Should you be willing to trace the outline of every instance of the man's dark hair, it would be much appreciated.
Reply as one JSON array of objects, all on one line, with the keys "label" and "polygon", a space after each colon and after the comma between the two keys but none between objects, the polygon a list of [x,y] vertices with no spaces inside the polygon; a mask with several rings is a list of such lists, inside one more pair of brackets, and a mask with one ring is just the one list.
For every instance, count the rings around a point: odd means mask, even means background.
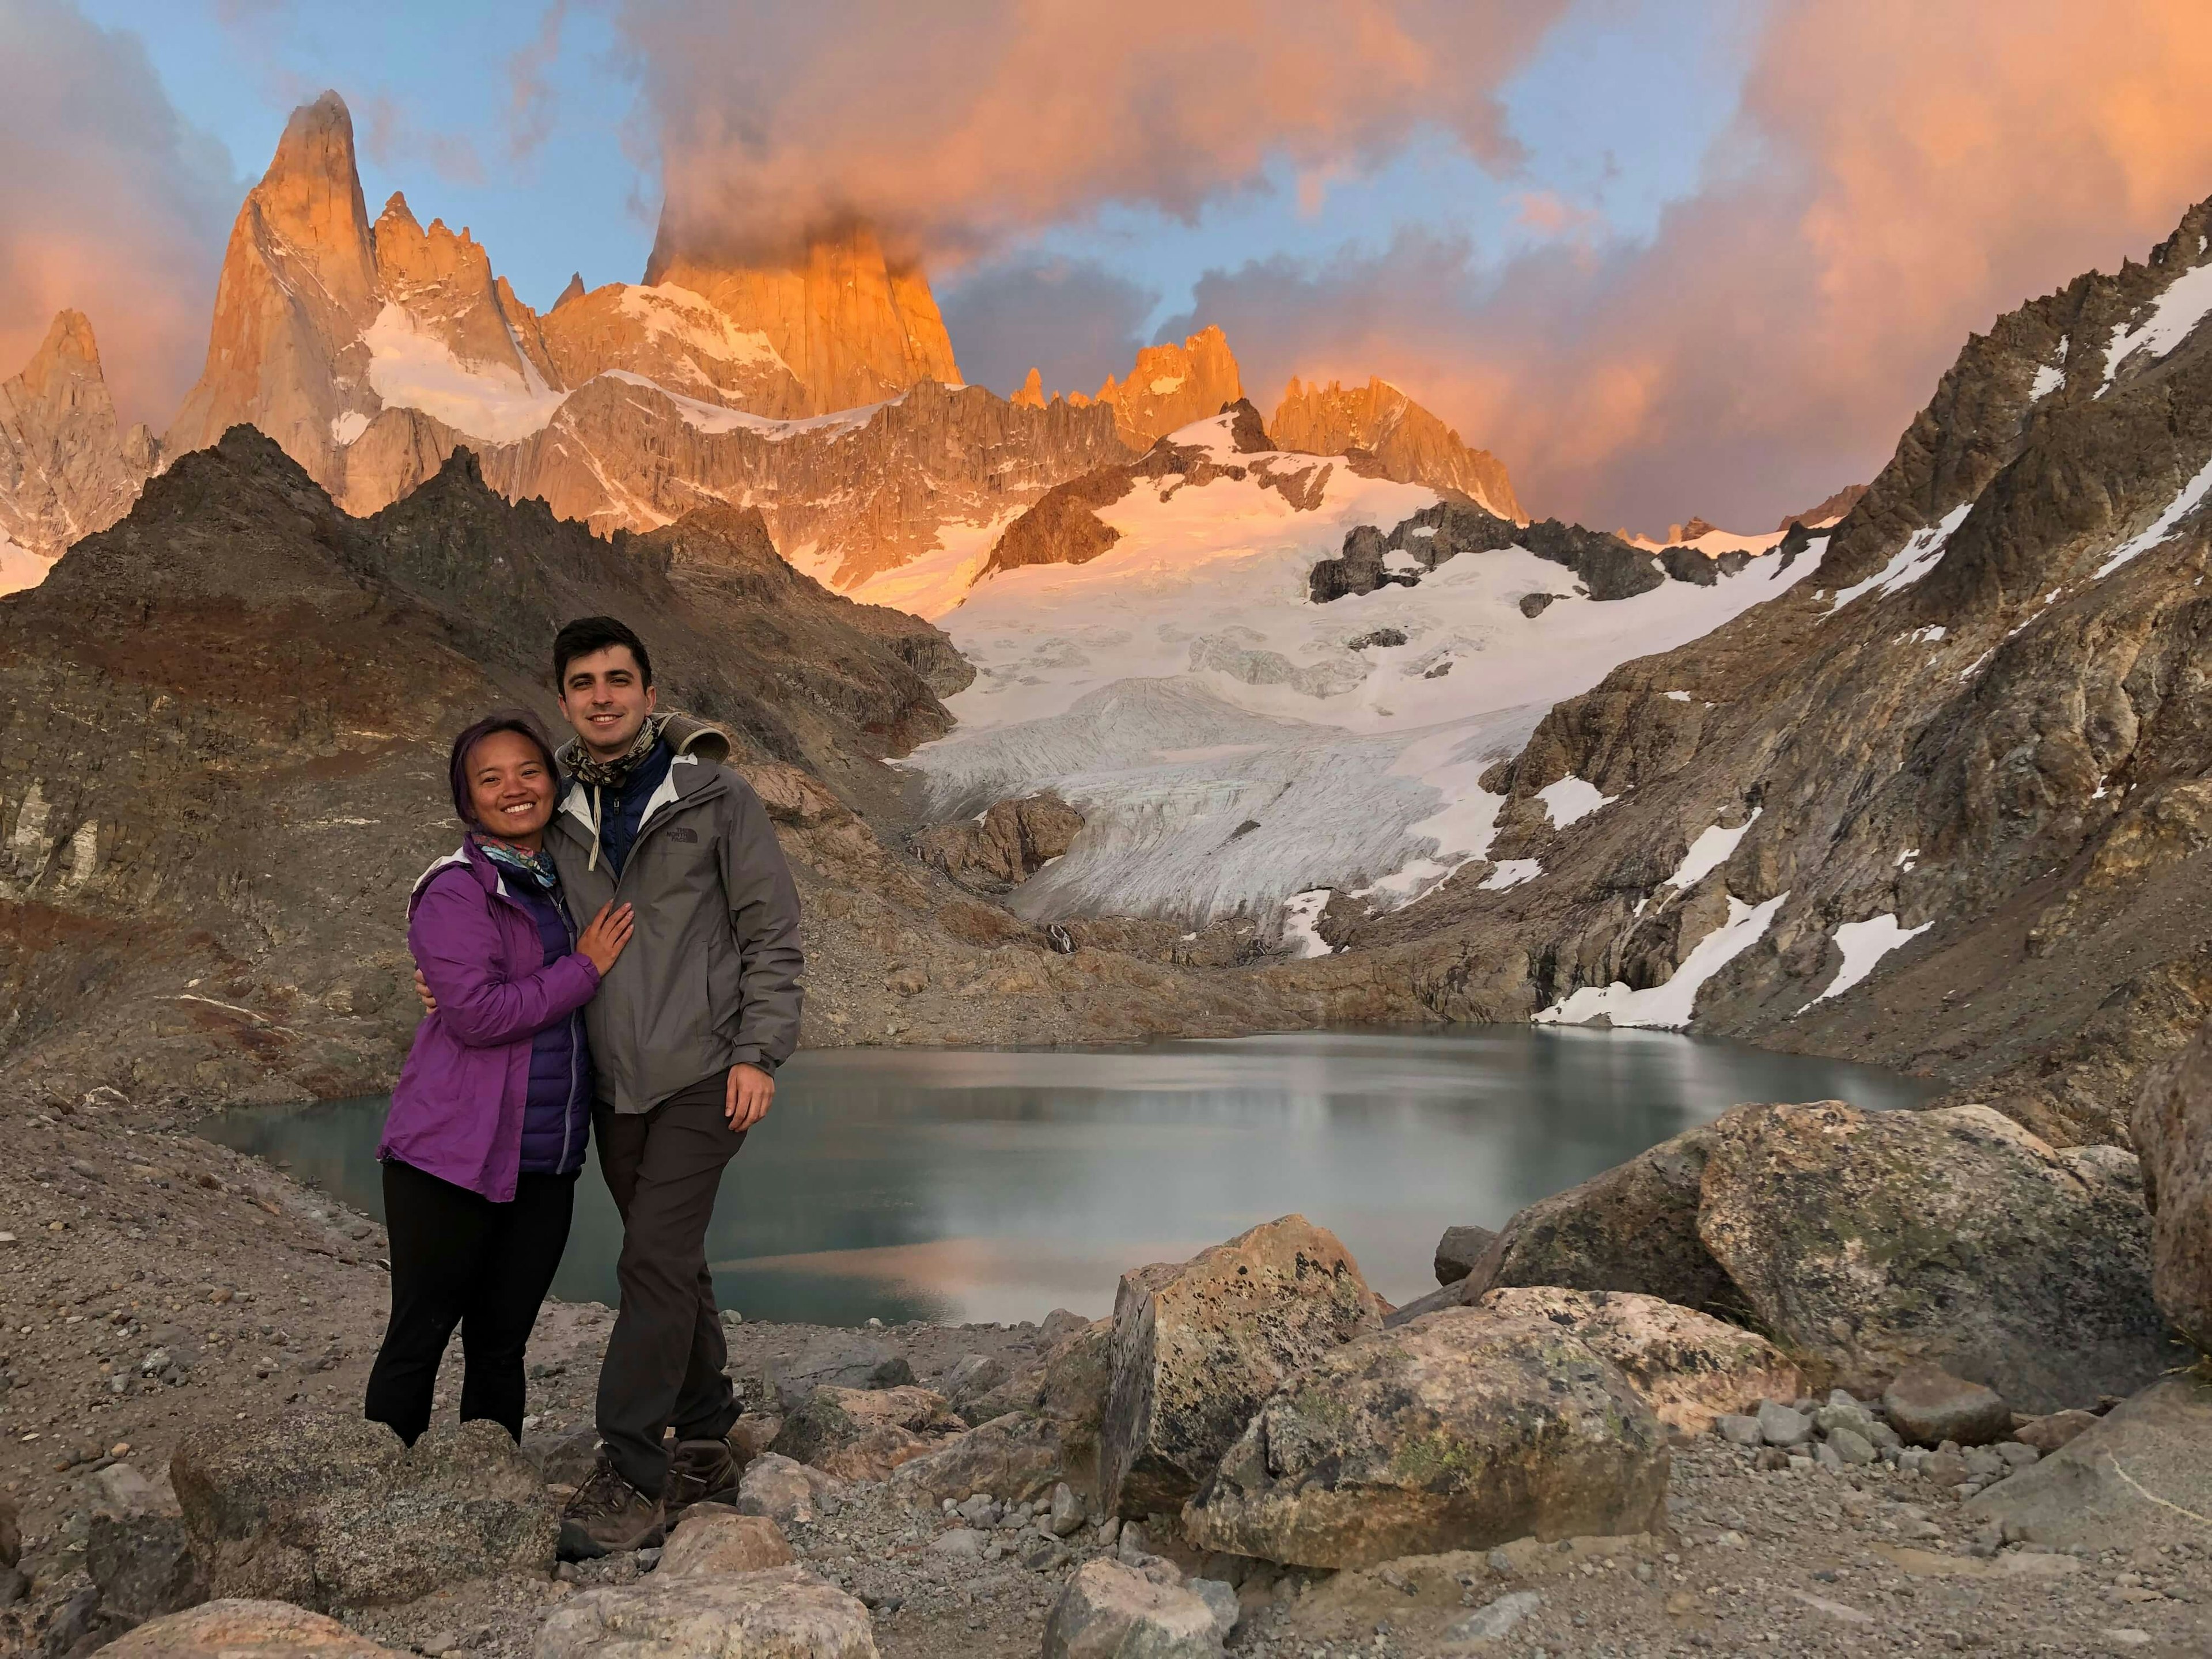
[{"label": "man's dark hair", "polygon": [[455,737],[449,758],[450,787],[456,813],[465,828],[480,830],[483,828],[475,820],[469,778],[471,752],[483,739],[498,732],[514,732],[535,746],[548,774],[558,786],[559,772],[551,743],[535,718],[523,710],[500,711],[470,726]]},{"label": "man's dark hair", "polygon": [[574,619],[562,627],[556,635],[553,647],[556,690],[565,696],[565,671],[573,659],[617,646],[627,647],[636,663],[644,686],[652,686],[653,672],[647,650],[636,634],[623,622],[611,617],[595,616]]}]

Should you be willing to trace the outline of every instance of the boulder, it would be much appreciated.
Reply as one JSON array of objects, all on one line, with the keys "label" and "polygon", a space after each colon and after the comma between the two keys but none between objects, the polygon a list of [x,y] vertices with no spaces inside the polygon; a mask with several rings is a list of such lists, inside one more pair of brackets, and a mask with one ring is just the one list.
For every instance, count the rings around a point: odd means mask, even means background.
[{"label": "boulder", "polygon": [[2182,1541],[2201,1550],[2205,1534],[2203,1517],[2212,1514],[2212,1382],[2200,1369],[2154,1382],[2056,1450],[1967,1502],[1965,1513],[1975,1522],[1996,1522],[2006,1535],[2063,1550],[2080,1546],[2132,1554]]},{"label": "boulder", "polygon": [[763,1453],[748,1465],[740,1480],[735,1508],[742,1514],[765,1517],[781,1526],[815,1521],[833,1496],[842,1491],[842,1484],[828,1474],[775,1453]]},{"label": "boulder", "polygon": [[1185,1531],[1194,1547],[1316,1568],[1362,1567],[1397,1556],[1490,1547],[1516,1538],[1630,1534],[1661,1528],[1669,1463],[1665,1428],[1625,1376],[1574,1334],[1547,1319],[1463,1308],[1437,1312],[1397,1330],[1361,1337],[1287,1380],[1251,1420],[1205,1490],[1184,1511]]},{"label": "boulder", "polygon": [[2133,1157],[2108,1146],[2057,1152],[1986,1106],[1866,1113],[1839,1102],[1741,1108],[1717,1122],[1704,1176],[1698,1232],[1771,1334],[1824,1385],[1832,1381],[1870,1395],[1911,1366],[1927,1364],[1991,1386],[2023,1410],[2042,1413],[2138,1389],[2171,1364],[2173,1352],[2151,1293],[2148,1231]]},{"label": "boulder", "polygon": [[171,1471],[188,1535],[216,1595],[286,1601],[319,1610],[416,1599],[432,1589],[488,1575],[550,1573],[558,1533],[557,1510],[536,1470],[498,1425],[483,1420],[435,1426],[410,1449],[388,1428],[349,1414],[302,1409],[256,1431],[226,1425],[188,1436],[173,1459]]},{"label": "boulder", "polygon": [[86,1541],[84,1566],[100,1593],[102,1612],[134,1624],[190,1607],[209,1600],[210,1581],[179,1516],[155,1513],[118,1515],[103,1510],[91,1515]]},{"label": "boulder", "polygon": [[975,1492],[988,1492],[1010,1504],[1044,1496],[1067,1476],[1058,1428],[1050,1418],[1012,1412],[980,1425],[900,1466],[891,1475],[892,1488],[910,1501],[934,1507],[948,1498],[959,1501]]},{"label": "boulder", "polygon": [[657,1572],[637,1584],[586,1591],[560,1605],[540,1627],[535,1659],[876,1659],[868,1610],[858,1600],[793,1566],[732,1576],[671,1577]]},{"label": "boulder", "polygon": [[749,1515],[721,1504],[702,1503],[690,1506],[667,1537],[657,1572],[663,1577],[739,1574],[790,1565],[795,1558],[777,1523],[763,1516]]},{"label": "boulder", "polygon": [[897,1467],[931,1449],[930,1431],[940,1433],[963,1427],[944,1395],[917,1386],[908,1385],[885,1389],[863,1390],[831,1386],[817,1387],[799,1408],[787,1415],[769,1449],[847,1480],[883,1480]]},{"label": "boulder", "polygon": [[2013,1437],[2045,1456],[2067,1444],[2100,1420],[2097,1414],[2075,1408],[2031,1419],[2017,1428]]},{"label": "boulder", "polygon": [[1494,1231],[1474,1225],[1459,1225],[1446,1229],[1434,1252],[1433,1268],[1439,1286],[1447,1285],[1466,1279],[1498,1236]]},{"label": "boulder", "polygon": [[2212,1350],[2212,1026],[2203,1027],[2181,1053],[2149,1071],[2129,1119],[2129,1133],[2142,1162],[2144,1198],[2150,1212],[2154,1293],[2169,1321],[2200,1350]]},{"label": "boulder", "polygon": [[1741,1310],[1741,1299],[1699,1236],[1698,1222],[1702,1177],[1715,1127],[1708,1125],[1674,1136],[1626,1163],[1516,1212],[1468,1273],[1463,1300],[1469,1304],[1495,1287],[1542,1285],[1651,1295],[1680,1306],[1725,1315]]},{"label": "boulder", "polygon": [[1984,1385],[1966,1381],[1931,1365],[1908,1367],[1888,1385],[1882,1395],[1882,1411],[1893,1428],[1908,1442],[1934,1449],[1948,1441],[1963,1447],[1991,1443],[2009,1437],[2013,1413],[2003,1398]]},{"label": "boulder", "polygon": [[1099,1438],[1102,1499],[1109,1512],[1133,1516],[1176,1508],[1195,1492],[1261,1405],[1284,1380],[1355,1337],[1380,1329],[1381,1309],[1352,1257],[1334,1235],[1296,1215],[1260,1225],[1178,1266],[1157,1266],[1124,1275],[1117,1293],[1111,1349],[1111,1383]]},{"label": "boulder", "polygon": [[100,1650],[115,1659],[398,1659],[398,1651],[371,1642],[331,1618],[279,1601],[223,1598],[143,1624]]},{"label": "boulder", "polygon": [[1493,1290],[1478,1305],[1498,1313],[1544,1318],[1580,1337],[1591,1350],[1619,1368],[1667,1427],[1686,1437],[1705,1433],[1717,1416],[1753,1410],[1764,1399],[1796,1399],[1803,1390],[1799,1369],[1766,1339],[1695,1310],[1635,1293],[1523,1287]]},{"label": "boulder", "polygon": [[770,1381],[780,1409],[786,1416],[803,1407],[817,1388],[828,1386],[858,1390],[888,1389],[915,1382],[909,1362],[884,1342],[845,1331],[827,1331],[810,1339],[798,1353],[778,1365]]},{"label": "boulder", "polygon": [[1160,1583],[1139,1571],[1114,1560],[1100,1559],[1087,1563],[1072,1576],[1048,1620],[1042,1644],[1042,1659],[1213,1659],[1222,1652],[1222,1637],[1215,1610],[1202,1595],[1185,1588]]}]

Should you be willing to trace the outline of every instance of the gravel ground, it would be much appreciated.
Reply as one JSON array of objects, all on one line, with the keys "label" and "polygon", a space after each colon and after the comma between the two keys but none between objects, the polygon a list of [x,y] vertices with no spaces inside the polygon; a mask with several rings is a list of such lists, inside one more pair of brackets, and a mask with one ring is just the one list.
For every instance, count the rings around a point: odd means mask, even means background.
[{"label": "gravel ground", "polygon": [[[349,1409],[359,1398],[386,1310],[380,1235],[371,1224],[269,1167],[167,1126],[94,1104],[69,1113],[21,1112],[9,1117],[12,1154],[0,1168],[0,1488],[21,1508],[29,1598],[0,1612],[0,1651],[31,1648],[34,1625],[80,1587],[85,1528],[106,1469],[120,1461],[159,1479],[184,1434],[305,1402]],[[2145,1556],[2055,1556],[1976,1539],[1948,1492],[1882,1469],[1754,1471],[1748,1453],[1710,1437],[1676,1451],[1667,1536],[1444,1557],[1333,1577],[1258,1570],[1239,1589],[1247,1610],[1231,1650],[1285,1659],[1384,1659],[1452,1648],[1470,1611],[1516,1595],[1517,1622],[1480,1651],[1526,1656],[1771,1653],[2205,1654],[2212,1650],[2204,1548],[2185,1545]],[[1112,1546],[1089,1525],[1058,1547],[1018,1521],[988,1534],[1011,1552],[991,1561],[931,1547],[967,1522],[907,1510],[880,1486],[856,1486],[815,1523],[787,1529],[800,1559],[871,1603],[885,1659],[973,1659],[1036,1654],[1051,1605],[1074,1566]],[[411,1605],[352,1615],[361,1631],[395,1646],[525,1655],[544,1609],[583,1584],[636,1577],[651,1562],[633,1556],[569,1570],[571,1578],[453,1586]],[[746,1323],[732,1328],[732,1370],[755,1372],[864,1335],[903,1353],[921,1381],[934,1382],[969,1353],[1012,1355],[1036,1346],[1037,1328],[898,1326],[864,1333]],[[532,1339],[529,1449],[544,1454],[588,1425],[597,1360],[612,1316],[601,1306],[554,1304]],[[1190,1557],[1158,1521],[1150,1544],[1191,1572],[1238,1577],[1237,1565]]]}]

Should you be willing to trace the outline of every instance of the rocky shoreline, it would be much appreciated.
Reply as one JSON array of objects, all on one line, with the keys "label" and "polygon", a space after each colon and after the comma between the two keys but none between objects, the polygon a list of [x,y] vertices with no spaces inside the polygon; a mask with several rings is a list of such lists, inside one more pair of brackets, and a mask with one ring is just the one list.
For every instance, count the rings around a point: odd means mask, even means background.
[{"label": "rocky shoreline", "polygon": [[[1439,1248],[1437,1293],[1392,1310],[1328,1230],[1290,1216],[1179,1262],[1127,1273],[1110,1319],[1057,1314],[1040,1326],[833,1328],[732,1322],[732,1366],[750,1407],[738,1435],[752,1455],[739,1492],[682,1518],[663,1550],[556,1568],[552,1516],[591,1456],[590,1397],[610,1310],[550,1304],[533,1339],[526,1444],[447,1424],[410,1453],[355,1413],[384,1308],[377,1229],[278,1171],[100,1100],[11,1115],[20,1156],[0,1173],[8,1330],[0,1341],[0,1643],[21,1653],[886,1654],[1273,1656],[1985,1650],[2005,1654],[2200,1650],[2212,1474],[2212,1376],[2166,1322],[2196,1292],[2188,1211],[2147,1212],[2130,1153],[2053,1151],[1983,1108],[1863,1115],[1838,1103],[1744,1108],[1516,1216],[1495,1236],[1455,1228]],[[2169,1194],[2212,1148],[2212,1093],[2175,1065],[2145,1095],[2143,1133]]]}]

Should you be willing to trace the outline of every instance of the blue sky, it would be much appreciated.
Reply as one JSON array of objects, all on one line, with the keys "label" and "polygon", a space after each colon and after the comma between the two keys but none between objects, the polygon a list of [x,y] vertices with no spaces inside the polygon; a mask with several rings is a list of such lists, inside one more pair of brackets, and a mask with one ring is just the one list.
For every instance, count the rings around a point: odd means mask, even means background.
[{"label": "blue sky", "polygon": [[[369,212],[402,189],[420,218],[469,226],[526,301],[547,306],[574,270],[592,286],[641,273],[660,199],[653,130],[641,106],[639,71],[605,13],[588,7],[564,8],[556,49],[544,62],[543,141],[527,144],[511,66],[544,33],[548,7],[538,3],[457,5],[405,0],[374,7],[294,6],[273,0],[84,0],[94,21],[138,34],[179,112],[226,148],[243,187],[259,173],[294,105],[334,86],[354,108]],[[1304,260],[1382,252],[1407,225],[1468,238],[1496,261],[1558,236],[1648,237],[1665,204],[1695,190],[1708,148],[1734,112],[1759,11],[1753,0],[1579,0],[1502,95],[1526,162],[1512,177],[1486,173],[1443,133],[1427,134],[1372,171],[1303,180],[1285,164],[1186,222],[1148,210],[1108,204],[1085,221],[1049,228],[1006,258],[1060,259],[1112,275],[1141,309],[1128,342],[1095,340],[1055,368],[1073,386],[1126,367],[1123,352],[1191,307],[1193,286],[1206,271],[1281,256]],[[989,338],[989,322],[960,306],[962,285],[985,273],[948,271],[939,282],[970,377],[1008,391],[1027,366]]]}]

